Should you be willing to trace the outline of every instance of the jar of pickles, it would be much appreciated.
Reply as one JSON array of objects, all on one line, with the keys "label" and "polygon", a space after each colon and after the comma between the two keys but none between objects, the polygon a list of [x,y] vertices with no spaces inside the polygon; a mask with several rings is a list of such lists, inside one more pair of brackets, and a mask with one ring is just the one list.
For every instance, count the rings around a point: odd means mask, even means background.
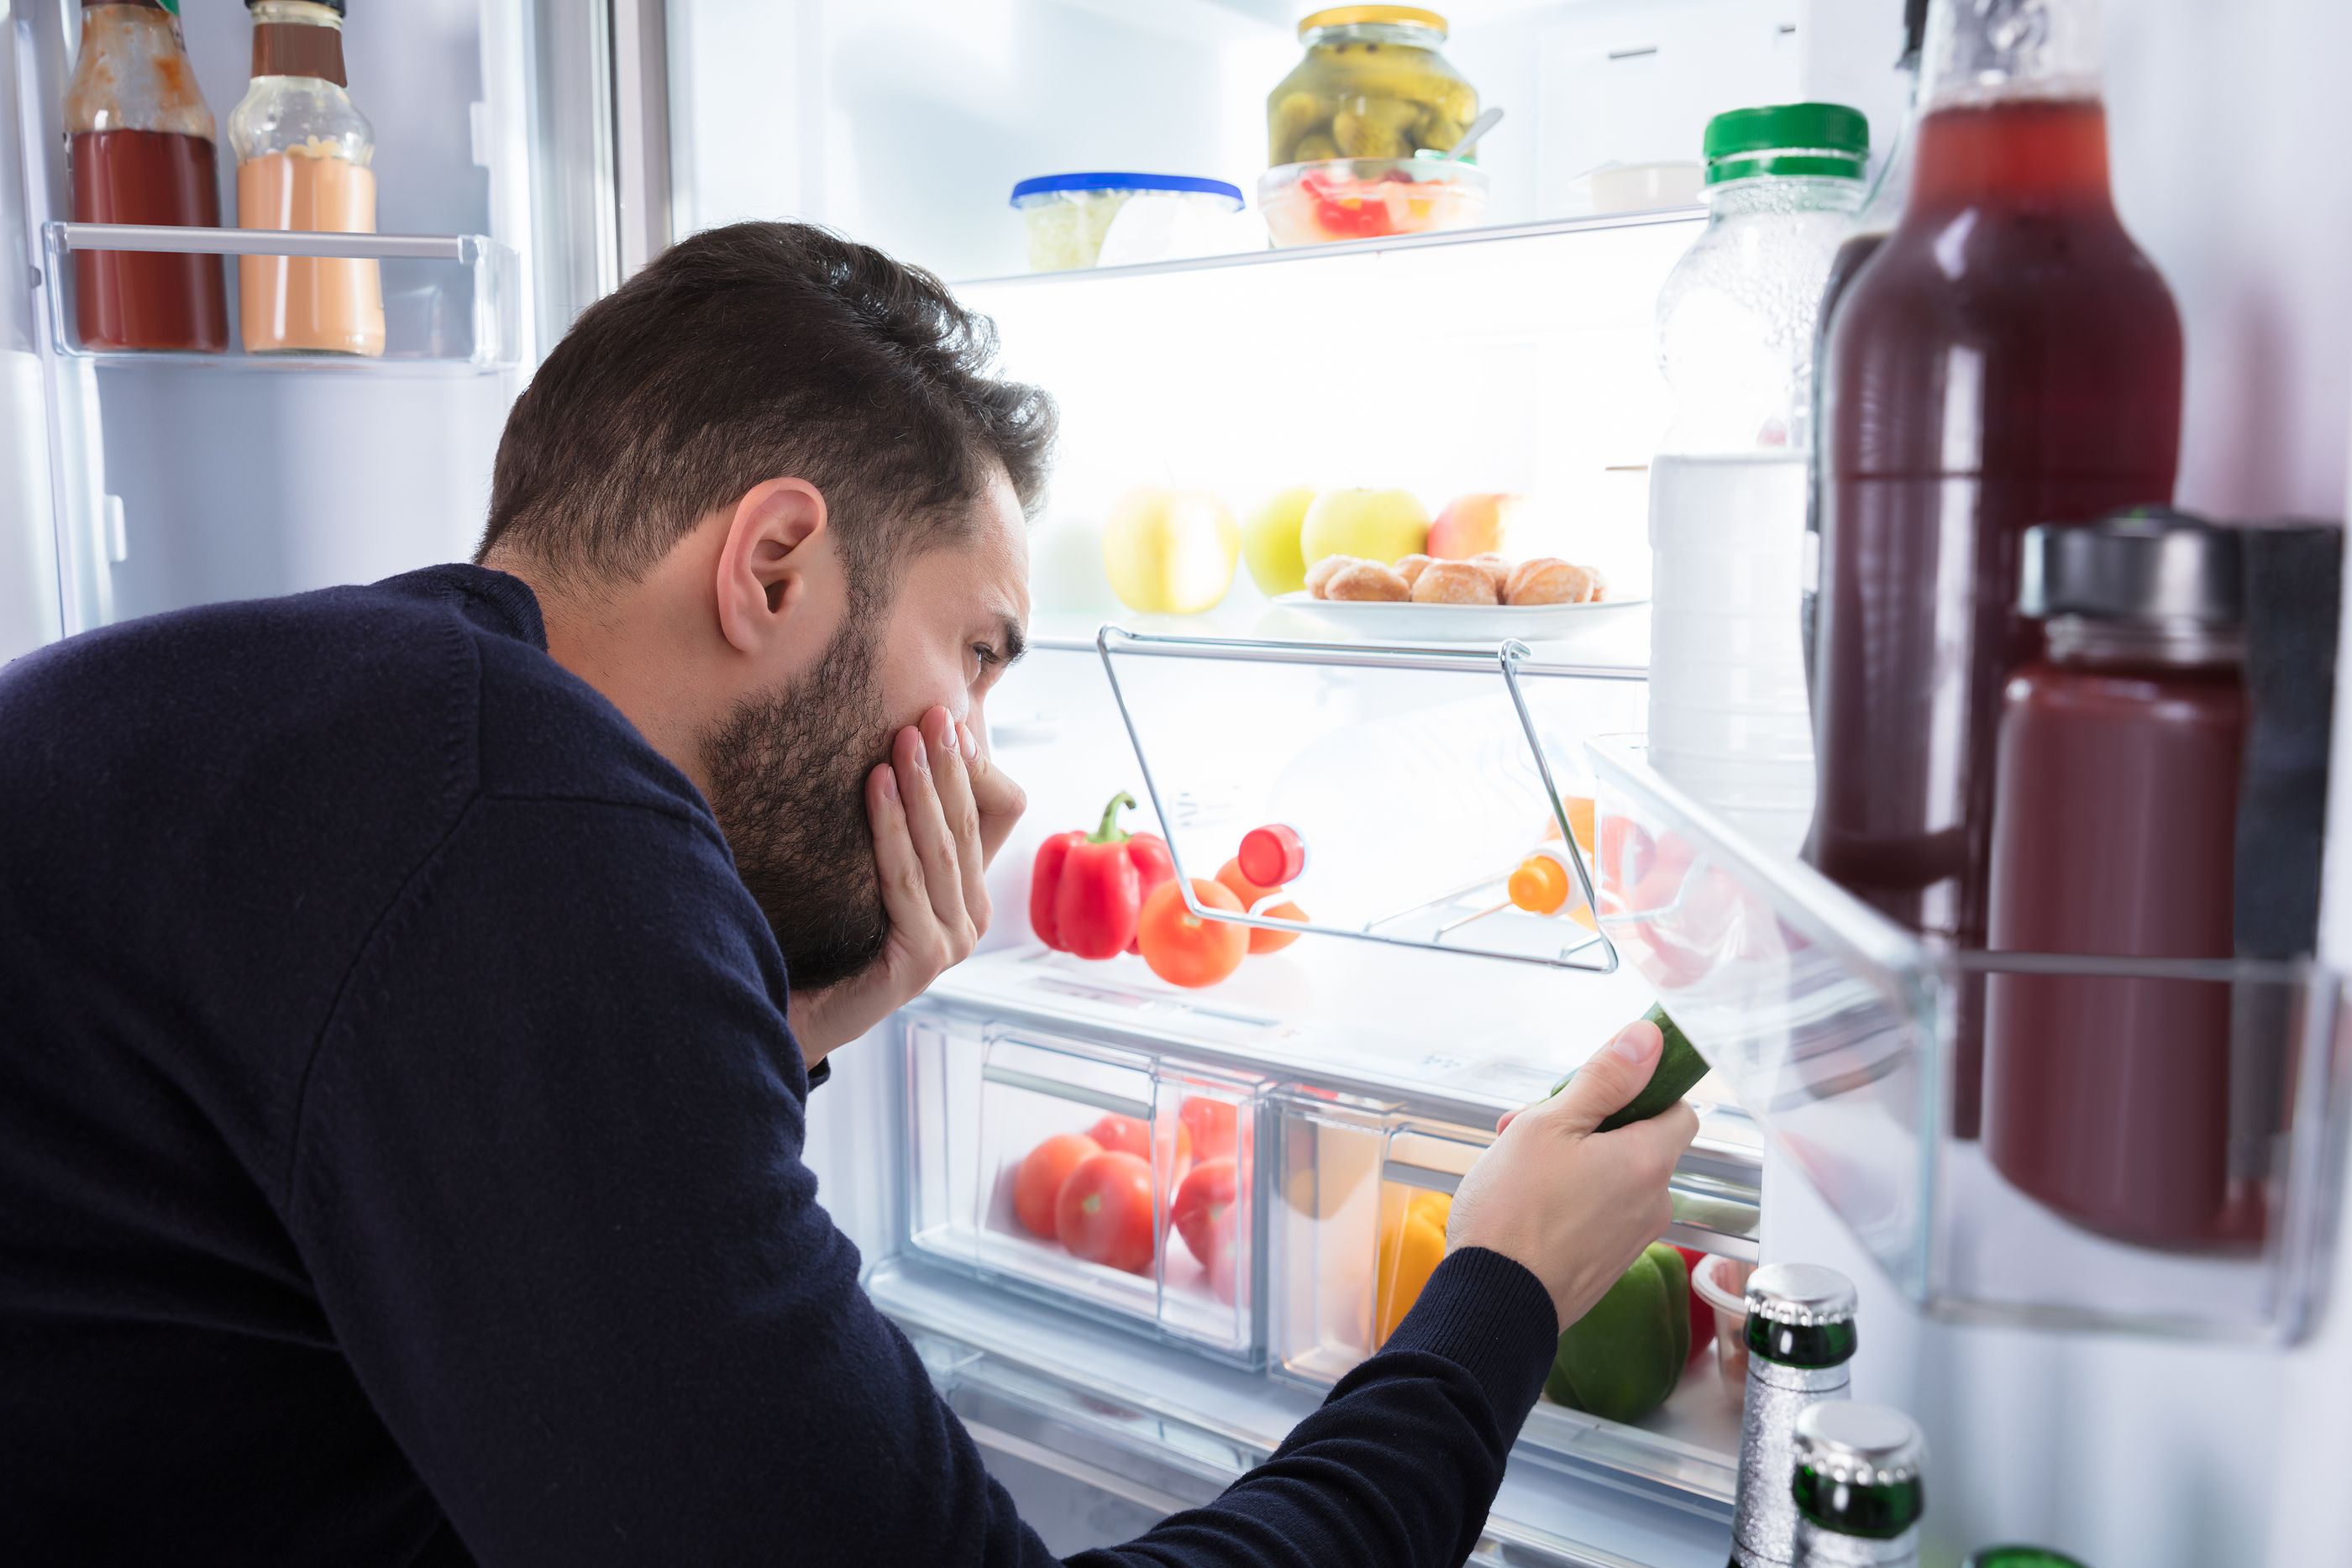
[{"label": "jar of pickles", "polygon": [[1347,5],[1314,12],[1297,25],[1307,54],[1268,98],[1269,163],[1273,167],[1344,158],[1411,160],[1419,151],[1451,152],[1480,109],[1477,92],[1438,52],[1447,35],[1444,17],[1412,5]]}]

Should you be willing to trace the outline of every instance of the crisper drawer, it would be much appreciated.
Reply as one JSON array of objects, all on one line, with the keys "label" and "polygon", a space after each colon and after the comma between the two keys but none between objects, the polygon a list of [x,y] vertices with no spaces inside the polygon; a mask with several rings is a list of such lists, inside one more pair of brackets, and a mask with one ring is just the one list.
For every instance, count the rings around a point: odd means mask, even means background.
[{"label": "crisper drawer", "polygon": [[1181,1342],[1247,1366],[1256,1362],[1262,1343],[1256,1280],[1262,1242],[1254,1166],[1262,1095],[1256,1081],[1164,1057],[947,1015],[913,1013],[905,1021],[909,1112],[907,1245],[913,1250],[1057,1303]]},{"label": "crisper drawer", "polygon": [[[1268,1367],[1278,1377],[1316,1386],[1330,1385],[1381,1345],[1410,1310],[1444,1253],[1452,1192],[1493,1137],[1488,1132],[1288,1090],[1277,1096],[1268,1146],[1279,1150],[1268,1187]],[[1716,1365],[1711,1319],[1675,1377],[1670,1396],[1634,1425],[1624,1425],[1543,1397],[1519,1436],[1524,1444],[1664,1483],[1683,1491],[1728,1500],[1735,1481],[1741,1376]],[[1673,1236],[1752,1256],[1752,1239],[1678,1222]],[[1681,1190],[1693,1176],[1677,1176],[1676,1209],[1711,1204],[1718,1219],[1737,1207],[1752,1219],[1752,1205]]]}]

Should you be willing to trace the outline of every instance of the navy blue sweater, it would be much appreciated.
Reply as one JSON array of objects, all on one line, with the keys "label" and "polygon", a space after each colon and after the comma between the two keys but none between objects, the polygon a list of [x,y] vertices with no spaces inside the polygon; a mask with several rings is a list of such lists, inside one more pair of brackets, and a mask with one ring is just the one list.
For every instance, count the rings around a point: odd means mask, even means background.
[{"label": "navy blue sweater", "polygon": [[[900,1334],[861,1293],[856,1250],[825,1217],[803,1155],[809,1079],[786,1024],[784,965],[701,797],[604,698],[548,658],[536,601],[513,577],[448,566],[374,585],[184,612],[71,639],[0,671],[0,1562],[1029,1564],[1047,1561]],[[1516,1262],[1473,1249],[1447,1260],[1387,1350],[1355,1372],[1265,1468],[1097,1563],[1405,1563],[1457,1562],[1472,1544],[1551,1351],[1551,1310],[1538,1281]]]}]

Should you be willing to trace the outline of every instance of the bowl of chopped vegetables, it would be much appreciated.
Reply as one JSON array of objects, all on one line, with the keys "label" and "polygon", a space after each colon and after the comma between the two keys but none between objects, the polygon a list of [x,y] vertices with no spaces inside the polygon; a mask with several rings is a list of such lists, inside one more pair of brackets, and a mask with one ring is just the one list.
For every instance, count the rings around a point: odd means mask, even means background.
[{"label": "bowl of chopped vegetables", "polygon": [[1340,159],[1285,164],[1269,170],[1259,181],[1259,207],[1276,245],[1284,247],[1440,232],[1475,225],[1486,211],[1488,176],[1473,162],[1435,158]]}]

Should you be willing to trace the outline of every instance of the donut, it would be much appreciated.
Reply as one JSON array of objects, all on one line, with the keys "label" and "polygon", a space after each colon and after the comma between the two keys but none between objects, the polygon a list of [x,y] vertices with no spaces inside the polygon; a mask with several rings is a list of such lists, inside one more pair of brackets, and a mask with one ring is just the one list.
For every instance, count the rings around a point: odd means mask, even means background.
[{"label": "donut", "polygon": [[1358,563],[1358,558],[1334,554],[1321,558],[1308,567],[1306,573],[1306,586],[1311,596],[1318,599],[1325,598],[1327,585],[1335,574],[1348,566]]},{"label": "donut", "polygon": [[1525,560],[1512,572],[1505,591],[1505,601],[1513,606],[1582,603],[1592,589],[1593,576],[1587,569],[1557,558],[1538,557]]},{"label": "donut", "polygon": [[1488,574],[1492,580],[1498,600],[1504,596],[1513,568],[1513,563],[1497,553],[1486,552],[1469,558],[1469,562],[1479,567]]},{"label": "donut", "polygon": [[1391,568],[1373,561],[1359,560],[1350,562],[1331,576],[1326,585],[1325,598],[1333,601],[1403,602],[1412,597],[1404,580]]},{"label": "donut", "polygon": [[1415,553],[1404,556],[1394,563],[1393,570],[1405,580],[1409,587],[1415,585],[1423,569],[1430,565],[1433,558],[1423,554]]},{"label": "donut", "polygon": [[1491,577],[1482,567],[1468,561],[1432,561],[1421,571],[1412,590],[1413,602],[1423,603],[1495,606],[1499,601]]},{"label": "donut", "polygon": [[1605,578],[1599,569],[1587,567],[1587,570],[1591,578],[1591,585],[1583,602],[1597,602],[1605,600],[1607,591]]}]

